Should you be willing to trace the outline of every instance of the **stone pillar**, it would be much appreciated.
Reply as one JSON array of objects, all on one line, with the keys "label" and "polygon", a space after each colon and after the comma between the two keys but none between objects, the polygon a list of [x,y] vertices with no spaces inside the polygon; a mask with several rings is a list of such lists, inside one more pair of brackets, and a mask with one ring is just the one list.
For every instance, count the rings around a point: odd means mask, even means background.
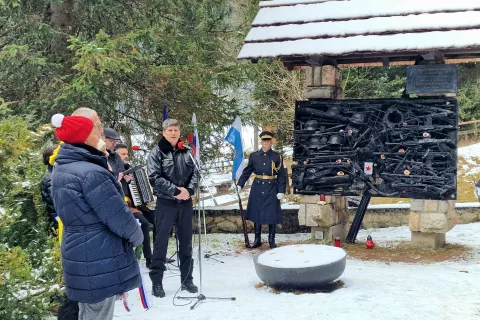
[{"label": "stone pillar", "polygon": [[313,99],[317,98],[328,99],[343,99],[343,91],[341,87],[342,78],[341,74],[341,70],[337,67],[326,65],[324,66],[315,66],[306,68],[306,82],[305,95],[306,99]]},{"label": "stone pillar", "polygon": [[[411,245],[417,247],[438,248],[445,245],[446,237],[446,233],[454,227],[458,220],[455,207],[456,200],[425,200],[411,199],[411,207],[409,225],[411,232]],[[421,55],[424,61],[418,64],[429,65],[444,64],[445,60],[443,54],[436,50],[434,50],[425,55]],[[455,93],[451,92],[439,93],[426,92],[424,93],[417,93],[417,97],[447,96],[456,97]],[[407,88],[410,81],[416,81],[415,76],[411,75],[407,72]],[[456,78],[451,81],[458,81]],[[422,80],[424,82],[429,80]]]},{"label": "stone pillar", "polygon": [[[302,196],[300,200],[299,219],[299,224],[302,225],[310,226],[312,231],[312,239],[322,240],[329,245],[334,241],[335,237],[339,237],[343,242],[347,233],[346,227],[349,217],[346,197],[332,196],[326,196],[324,201],[320,201],[320,196]],[[308,99],[314,99],[318,98],[327,99],[343,99],[343,92],[341,86],[341,70],[337,67],[328,65],[316,66],[306,68],[306,78],[305,97]]]},{"label": "stone pillar", "polygon": [[333,242],[336,237],[339,237],[342,242],[345,240],[347,230],[346,230],[349,217],[346,197],[334,196],[325,196],[325,201],[320,201],[318,196],[303,196],[300,201],[299,215],[299,224],[311,227],[311,236],[312,240],[323,240],[324,242],[329,244]]},{"label": "stone pillar", "polygon": [[413,247],[431,248],[435,249],[444,246],[446,237],[445,234],[455,226],[457,222],[457,218],[454,200],[441,201],[437,200],[429,200],[411,199],[411,205],[409,223],[409,227],[411,231],[411,243]]}]

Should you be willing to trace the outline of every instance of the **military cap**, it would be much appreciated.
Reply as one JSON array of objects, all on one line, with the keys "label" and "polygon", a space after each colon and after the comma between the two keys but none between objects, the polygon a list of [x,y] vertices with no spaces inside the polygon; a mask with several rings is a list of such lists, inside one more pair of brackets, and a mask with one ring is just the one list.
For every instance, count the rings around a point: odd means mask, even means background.
[{"label": "military cap", "polygon": [[270,131],[264,131],[260,133],[259,137],[263,140],[268,140],[274,138],[273,132],[272,134]]}]

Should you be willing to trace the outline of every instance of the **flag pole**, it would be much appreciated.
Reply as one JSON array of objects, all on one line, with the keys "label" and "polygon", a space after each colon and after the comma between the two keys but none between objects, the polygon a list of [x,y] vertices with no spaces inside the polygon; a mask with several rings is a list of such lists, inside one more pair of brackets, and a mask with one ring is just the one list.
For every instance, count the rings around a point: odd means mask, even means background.
[{"label": "flag pole", "polygon": [[[200,143],[198,135],[197,128],[196,114],[194,113],[192,114],[193,134],[193,141],[195,141],[195,152],[194,156],[197,163],[200,169]],[[204,247],[211,249],[208,243],[207,230],[206,225],[206,221],[207,220],[203,219],[205,238],[205,242],[206,246]],[[212,198],[215,204],[215,199],[212,194]],[[204,204],[202,201],[202,205],[204,208]]]},{"label": "flag pole", "polygon": [[235,185],[236,195],[237,193],[239,206],[242,222],[242,224],[244,236],[245,245],[247,248],[251,248],[251,247],[247,231],[247,227],[245,214],[242,203],[240,195],[238,191],[237,184],[235,179],[233,179],[233,181]]}]

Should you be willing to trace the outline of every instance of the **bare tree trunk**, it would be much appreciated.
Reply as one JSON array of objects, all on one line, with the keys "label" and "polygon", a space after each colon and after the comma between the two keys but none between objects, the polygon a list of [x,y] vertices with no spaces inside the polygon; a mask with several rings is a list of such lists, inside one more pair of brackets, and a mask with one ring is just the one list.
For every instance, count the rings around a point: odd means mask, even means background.
[{"label": "bare tree trunk", "polygon": [[53,29],[64,34],[58,39],[52,40],[52,51],[60,55],[66,54],[68,51],[67,47],[68,45],[67,40],[69,35],[71,35],[73,31],[74,19],[73,13],[74,7],[74,0],[65,0],[60,3],[50,3],[51,14],[51,18],[50,23]]}]

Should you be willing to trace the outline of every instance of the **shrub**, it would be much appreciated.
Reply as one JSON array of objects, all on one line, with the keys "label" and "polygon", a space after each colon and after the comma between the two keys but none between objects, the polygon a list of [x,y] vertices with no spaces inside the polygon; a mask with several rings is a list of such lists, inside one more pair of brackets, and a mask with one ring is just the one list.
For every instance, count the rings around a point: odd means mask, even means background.
[{"label": "shrub", "polygon": [[51,130],[45,127],[39,129],[35,132],[29,130],[27,122],[21,118],[9,115],[8,110],[0,105],[0,245],[0,319],[39,319],[46,314],[55,302],[56,289],[61,280],[61,266],[58,242],[49,230],[46,210],[41,201],[39,182],[45,171],[40,153]]}]

